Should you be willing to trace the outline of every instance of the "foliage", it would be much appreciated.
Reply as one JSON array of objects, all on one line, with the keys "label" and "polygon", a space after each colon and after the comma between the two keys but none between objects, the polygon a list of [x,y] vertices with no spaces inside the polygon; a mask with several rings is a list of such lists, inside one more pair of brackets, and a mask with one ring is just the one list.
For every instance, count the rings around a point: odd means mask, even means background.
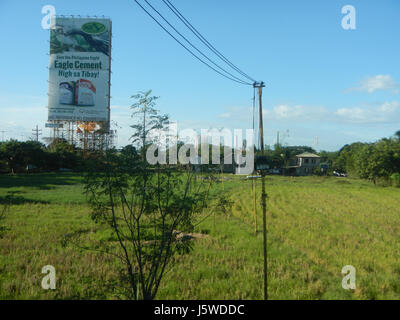
[{"label": "foliage", "polygon": [[[326,165],[328,169],[317,168],[314,173],[318,175],[331,175],[334,170],[342,173],[346,173],[351,177],[357,177],[371,180],[376,184],[378,180],[390,183],[391,175],[400,171],[400,129],[390,138],[384,138],[372,143],[364,143],[358,142],[343,146],[339,151],[332,152],[324,151],[319,152],[321,165]],[[21,142],[16,140],[12,140],[0,143],[0,173],[8,173],[29,172],[28,167],[33,167],[35,171],[55,171],[61,168],[66,168],[76,171],[81,171],[90,164],[90,159],[96,156],[97,152],[93,151],[89,152],[83,158],[83,152],[69,143],[64,139],[56,139],[47,147],[36,141]],[[160,115],[155,108],[158,97],[151,95],[151,90],[132,96],[136,100],[132,107],[133,111],[132,116],[136,121],[131,127],[133,128],[132,143],[122,148],[119,153],[126,162],[125,167],[130,166],[128,158],[140,155],[144,160],[148,146],[160,143],[160,134],[162,130],[168,132],[169,120],[168,115]],[[309,146],[289,146],[275,145],[274,149],[266,148],[265,153],[267,155],[270,168],[280,168],[295,165],[294,161],[297,154],[305,152],[317,153]],[[202,172],[226,172],[234,169],[228,166],[224,168],[220,165],[209,164],[200,166]],[[220,160],[224,159],[227,148],[220,144]],[[209,159],[211,159],[213,146],[209,145]],[[182,141],[177,141],[178,150],[183,145]],[[199,146],[197,155],[201,156],[201,146]],[[167,147],[166,152],[167,158],[171,151]]]},{"label": "foliage", "polygon": [[66,140],[64,139],[56,139],[48,146],[49,154],[47,163],[47,167],[55,169],[62,168],[77,169],[80,164],[80,156],[77,149]]},{"label": "foliage", "polygon": [[378,179],[383,179],[388,180],[392,174],[400,171],[400,141],[397,139],[388,139],[384,138],[374,143],[355,143],[351,145],[347,145],[340,150],[335,169],[342,172],[347,172],[352,175],[358,177],[371,180],[376,184]]},{"label": "foliage", "polygon": [[384,138],[374,143],[365,143],[357,142],[350,145],[346,145],[340,149],[338,153],[321,153],[321,162],[329,163],[332,165],[332,169],[341,172],[347,173],[351,176],[372,180],[376,184],[378,180],[383,180],[387,182],[392,174],[400,171],[400,141],[397,136],[397,133],[392,139]]},{"label": "foliage", "polygon": [[[265,148],[265,154],[268,158],[268,163],[270,168],[280,168],[289,166],[294,164],[295,156],[301,153],[308,152],[313,153],[317,152],[312,148],[307,146],[285,146],[276,144],[273,149]],[[256,154],[260,154],[260,152],[256,150]]]},{"label": "foliage", "polygon": [[234,201],[227,196],[225,195],[227,194],[223,193],[222,194],[218,196],[216,206],[216,211],[224,215],[227,215],[231,213],[233,205],[234,205]]},{"label": "foliage", "polygon": [[55,141],[46,148],[42,143],[34,141],[27,141],[23,142],[15,140],[0,143],[0,161],[6,165],[8,169],[8,172],[14,173],[21,172],[26,172],[28,165],[33,166],[41,171],[47,171],[56,170],[60,168],[78,169],[80,165],[80,156],[77,150],[64,139],[55,139]]},{"label": "foliage", "polygon": [[328,166],[328,170],[331,171],[333,171],[333,169],[332,169],[335,165],[335,163],[338,157],[339,153],[338,151],[331,152],[327,151],[320,151],[319,154],[320,158],[320,162],[321,164],[325,164]]},{"label": "foliage", "polygon": [[150,166],[146,160],[144,151],[153,140],[149,136],[153,129],[163,129],[168,117],[158,115],[158,111],[154,109],[156,97],[149,97],[151,91],[133,96],[139,101],[133,105],[135,110],[134,114],[140,121],[130,127],[134,128],[133,141],[142,146],[138,154],[135,147],[126,147],[119,153],[114,149],[98,154],[91,161],[85,181],[85,188],[92,210],[91,218],[96,222],[103,225],[112,232],[119,246],[118,252],[107,247],[101,247],[102,251],[118,257],[125,269],[121,274],[120,285],[129,299],[154,299],[167,268],[176,254],[187,253],[191,250],[191,243],[176,236],[179,232],[192,232],[195,216],[205,208],[208,189],[203,181],[195,179],[194,174],[188,167]]},{"label": "foliage", "polygon": [[133,109],[132,118],[136,118],[138,120],[130,127],[134,129],[134,132],[131,138],[133,144],[139,144],[142,149],[142,155],[144,156],[147,146],[155,142],[156,137],[153,133],[157,130],[167,129],[169,119],[167,115],[160,115],[157,109],[155,109],[156,101],[159,97],[155,96],[150,96],[153,90],[149,90],[145,92],[141,92],[131,97],[137,101],[130,107]]},{"label": "foliage", "polygon": [[400,187],[400,173],[395,173],[393,174],[392,174],[390,178],[391,178],[392,181],[394,186],[396,187]]},{"label": "foliage", "polygon": [[2,158],[7,164],[9,168],[10,172],[15,172],[24,170],[28,164],[34,165],[41,168],[44,164],[44,153],[43,146],[40,142],[32,141],[20,142],[16,140],[11,140],[6,142],[1,143],[0,148],[0,153]]}]

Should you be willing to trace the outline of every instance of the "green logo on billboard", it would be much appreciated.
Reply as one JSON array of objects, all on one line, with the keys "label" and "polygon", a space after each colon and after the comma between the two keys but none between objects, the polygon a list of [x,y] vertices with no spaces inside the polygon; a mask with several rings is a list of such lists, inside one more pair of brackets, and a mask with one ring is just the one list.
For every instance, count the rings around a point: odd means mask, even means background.
[{"label": "green logo on billboard", "polygon": [[88,34],[100,34],[106,31],[106,27],[104,24],[97,22],[88,22],[81,26],[82,31],[83,31]]}]

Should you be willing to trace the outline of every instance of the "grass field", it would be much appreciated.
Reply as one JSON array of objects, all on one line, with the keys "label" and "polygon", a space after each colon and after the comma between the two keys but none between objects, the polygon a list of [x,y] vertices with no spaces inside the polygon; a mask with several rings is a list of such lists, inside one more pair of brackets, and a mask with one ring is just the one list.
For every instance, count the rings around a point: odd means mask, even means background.
[{"label": "grass field", "polygon": [[[388,187],[376,187],[365,181],[331,177],[274,177],[267,177],[268,207],[267,219],[268,239],[268,290],[270,299],[400,299],[400,202],[399,189]],[[83,239],[89,242],[93,237],[107,239],[108,235],[97,228],[90,219],[80,175],[71,174],[39,174],[34,175],[0,176],[0,202],[4,202],[7,195],[13,194],[12,204],[6,222],[9,229],[0,241],[0,299],[116,299],[118,295],[113,286],[118,262],[108,256],[70,246],[62,247],[63,235],[84,228],[88,229]],[[225,176],[231,180],[224,181],[224,187],[234,204],[231,215],[210,217],[196,227],[197,231],[207,235],[204,239],[195,240],[194,250],[190,255],[178,256],[164,278],[157,299],[263,299],[263,277],[262,232],[255,234],[251,182],[237,176]],[[51,264],[57,269],[57,290],[41,289],[42,267]],[[353,265],[357,272],[357,288],[353,290],[344,290],[341,285],[342,279],[341,268],[346,265]],[[259,231],[262,225],[261,207],[257,199]],[[213,186],[222,191],[222,183]],[[258,180],[257,193],[261,189]]]}]

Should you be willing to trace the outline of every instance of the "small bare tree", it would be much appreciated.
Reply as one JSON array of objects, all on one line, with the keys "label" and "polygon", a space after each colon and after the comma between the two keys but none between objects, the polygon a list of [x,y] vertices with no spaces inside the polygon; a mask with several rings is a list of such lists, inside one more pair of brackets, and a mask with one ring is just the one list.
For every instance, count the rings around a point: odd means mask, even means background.
[{"label": "small bare tree", "polygon": [[150,133],[151,129],[164,129],[168,119],[168,116],[159,116],[158,111],[153,108],[156,97],[149,97],[151,91],[133,96],[138,101],[132,106],[135,110],[134,116],[140,116],[137,123],[131,127],[135,129],[133,140],[141,142],[141,149],[137,152],[135,148],[129,148],[122,152],[111,150],[99,154],[90,165],[91,169],[86,176],[85,186],[92,209],[92,217],[94,221],[105,224],[114,234],[118,243],[117,250],[102,250],[117,255],[124,267],[124,279],[120,284],[125,288],[126,296],[131,299],[154,299],[156,295],[166,269],[175,254],[190,252],[191,243],[183,237],[177,237],[178,233],[192,231],[196,214],[201,212],[207,205],[207,194],[210,187],[200,179],[195,179],[194,173],[187,166],[149,165],[145,159],[146,149],[151,142]]}]

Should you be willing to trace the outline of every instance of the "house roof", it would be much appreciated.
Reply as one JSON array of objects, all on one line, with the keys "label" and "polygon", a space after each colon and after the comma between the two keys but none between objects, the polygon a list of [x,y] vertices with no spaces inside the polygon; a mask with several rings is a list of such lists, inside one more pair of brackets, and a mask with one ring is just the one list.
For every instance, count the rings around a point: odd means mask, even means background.
[{"label": "house roof", "polygon": [[321,157],[317,155],[312,153],[307,152],[303,152],[305,153],[302,153],[298,155],[296,155],[296,157],[303,158],[303,157],[314,158],[319,158]]}]

